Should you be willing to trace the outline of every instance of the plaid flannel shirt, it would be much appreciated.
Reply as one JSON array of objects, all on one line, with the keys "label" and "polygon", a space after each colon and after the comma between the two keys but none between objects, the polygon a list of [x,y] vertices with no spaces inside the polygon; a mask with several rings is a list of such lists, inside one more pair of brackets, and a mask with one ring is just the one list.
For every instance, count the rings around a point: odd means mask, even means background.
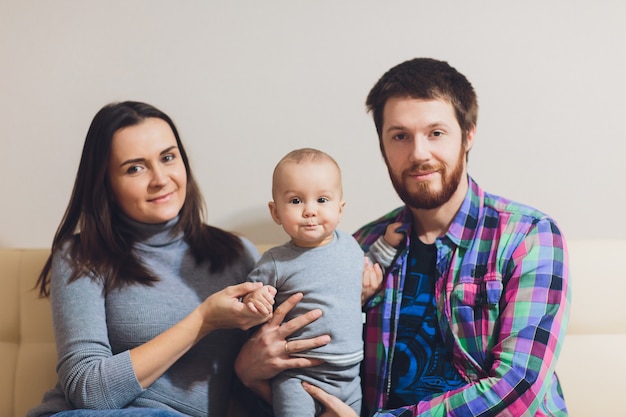
[{"label": "plaid flannel shirt", "polygon": [[394,262],[385,272],[384,288],[366,304],[365,346],[363,416],[567,416],[567,411],[555,369],[565,334],[571,302],[566,244],[556,224],[551,218],[531,208],[484,192],[469,176],[469,190],[447,233],[436,240],[438,277],[435,290],[440,331],[444,339],[453,338],[453,364],[468,384],[464,387],[427,398],[417,404],[394,410],[384,410],[389,395],[390,373],[398,322],[402,288],[406,272],[411,222],[411,213],[407,207],[401,207],[356,231],[355,236],[365,250],[384,233],[388,224],[401,221],[407,237]]}]

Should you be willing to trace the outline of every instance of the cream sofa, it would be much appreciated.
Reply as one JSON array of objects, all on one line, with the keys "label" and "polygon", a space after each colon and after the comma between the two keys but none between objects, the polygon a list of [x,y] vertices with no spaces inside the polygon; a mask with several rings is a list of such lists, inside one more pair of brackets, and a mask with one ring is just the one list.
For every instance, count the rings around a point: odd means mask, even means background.
[{"label": "cream sofa", "polygon": [[[626,373],[626,362],[621,355],[626,349],[626,303],[621,299],[626,292],[626,271],[621,266],[619,258],[626,255],[626,240],[569,241],[573,291],[573,306],[568,333],[557,369],[572,417],[626,416],[626,410],[620,399],[624,386],[623,377]],[[32,288],[48,254],[48,250],[30,249],[0,249],[0,273],[2,289],[0,298],[0,417],[23,417],[29,408],[39,403],[44,391],[53,386],[56,380],[55,369],[56,355],[48,301],[40,299]]]}]

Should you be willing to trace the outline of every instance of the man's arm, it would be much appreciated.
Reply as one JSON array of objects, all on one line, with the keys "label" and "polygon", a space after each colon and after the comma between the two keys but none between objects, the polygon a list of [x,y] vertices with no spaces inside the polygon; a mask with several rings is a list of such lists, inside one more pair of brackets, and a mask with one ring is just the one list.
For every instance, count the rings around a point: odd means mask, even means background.
[{"label": "man's arm", "polygon": [[568,280],[568,264],[565,244],[557,228],[551,221],[545,219],[538,222],[512,254],[504,281],[504,288],[500,302],[501,309],[499,318],[494,324],[494,345],[488,353],[491,365],[484,375],[462,388],[432,397],[416,405],[376,413],[375,416],[441,416],[452,415],[475,416],[497,416],[506,411],[507,415],[535,415],[545,398],[548,390],[556,390],[555,366],[562,346],[570,309],[571,293]]}]

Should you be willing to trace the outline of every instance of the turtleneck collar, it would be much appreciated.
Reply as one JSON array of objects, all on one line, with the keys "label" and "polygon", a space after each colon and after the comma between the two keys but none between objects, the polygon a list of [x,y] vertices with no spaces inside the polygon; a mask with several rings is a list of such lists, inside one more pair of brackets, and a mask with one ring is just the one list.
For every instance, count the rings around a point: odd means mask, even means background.
[{"label": "turtleneck collar", "polygon": [[179,216],[178,216],[164,223],[155,224],[151,224],[139,222],[121,213],[119,217],[126,227],[128,232],[136,239],[136,243],[154,247],[164,246],[178,241],[183,238],[183,232],[175,229],[179,221]]}]

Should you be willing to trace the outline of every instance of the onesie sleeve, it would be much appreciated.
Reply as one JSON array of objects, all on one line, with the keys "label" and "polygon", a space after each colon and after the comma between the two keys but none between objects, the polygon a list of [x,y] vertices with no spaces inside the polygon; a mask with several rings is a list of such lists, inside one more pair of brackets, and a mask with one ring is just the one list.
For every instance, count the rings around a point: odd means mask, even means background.
[{"label": "onesie sleeve", "polygon": [[257,282],[261,282],[265,285],[270,285],[276,288],[278,287],[277,276],[276,263],[270,249],[264,253],[248,276],[248,281]]},{"label": "onesie sleeve", "polygon": [[377,263],[384,269],[389,267],[393,261],[398,250],[392,246],[384,240],[383,236],[380,236],[370,247],[366,254],[372,263]]}]

